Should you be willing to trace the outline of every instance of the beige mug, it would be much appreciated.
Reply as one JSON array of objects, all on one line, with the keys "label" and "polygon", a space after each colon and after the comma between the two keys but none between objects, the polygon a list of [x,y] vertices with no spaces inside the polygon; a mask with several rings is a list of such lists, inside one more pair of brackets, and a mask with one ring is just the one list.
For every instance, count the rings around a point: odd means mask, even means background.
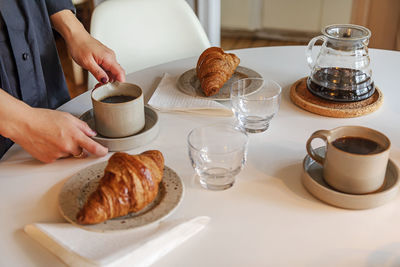
[{"label": "beige mug", "polygon": [[143,96],[143,92],[139,86],[134,84],[114,82],[115,83],[108,83],[92,90],[91,95],[96,132],[104,136],[113,138],[130,136],[142,130],[145,125],[145,120]]},{"label": "beige mug", "polygon": [[[385,135],[375,130],[369,128],[358,126],[344,126],[329,130],[320,130],[313,133],[309,138],[306,145],[307,151],[310,157],[323,166],[323,175],[324,179],[329,185],[338,190],[346,193],[355,194],[364,194],[373,192],[379,190],[384,184],[387,165],[389,157],[390,141]],[[321,138],[326,144],[325,156],[318,155],[312,147],[311,142],[316,138]]]}]

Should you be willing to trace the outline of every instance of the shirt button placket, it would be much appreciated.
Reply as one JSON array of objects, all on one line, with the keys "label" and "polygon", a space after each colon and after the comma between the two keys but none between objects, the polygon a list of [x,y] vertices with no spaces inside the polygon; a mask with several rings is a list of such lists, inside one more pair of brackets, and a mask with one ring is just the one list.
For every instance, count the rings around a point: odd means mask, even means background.
[{"label": "shirt button placket", "polygon": [[25,53],[22,54],[22,58],[24,61],[28,60],[29,56],[29,54],[25,52]]}]

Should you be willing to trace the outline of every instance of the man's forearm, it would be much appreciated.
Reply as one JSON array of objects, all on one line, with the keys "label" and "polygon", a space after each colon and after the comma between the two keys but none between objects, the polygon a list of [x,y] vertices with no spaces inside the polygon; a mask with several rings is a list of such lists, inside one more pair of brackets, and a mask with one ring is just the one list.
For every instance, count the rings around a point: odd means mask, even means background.
[{"label": "man's forearm", "polygon": [[67,42],[75,35],[78,34],[88,34],[83,25],[70,10],[63,10],[54,14],[50,17],[53,27],[58,31]]},{"label": "man's forearm", "polygon": [[0,134],[5,137],[9,138],[14,139],[15,135],[18,134],[23,124],[27,122],[24,119],[25,114],[29,114],[32,108],[25,103],[15,98],[0,88]]}]

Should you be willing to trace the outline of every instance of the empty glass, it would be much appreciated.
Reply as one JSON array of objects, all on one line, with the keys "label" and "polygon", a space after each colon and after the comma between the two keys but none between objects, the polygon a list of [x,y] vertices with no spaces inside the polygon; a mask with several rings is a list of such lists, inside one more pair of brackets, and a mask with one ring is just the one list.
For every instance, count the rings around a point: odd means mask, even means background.
[{"label": "empty glass", "polygon": [[191,163],[196,173],[199,177],[200,183],[203,187],[213,190],[223,190],[231,187],[235,181],[235,177],[241,170],[245,164],[248,138],[246,133],[236,128],[232,125],[226,124],[214,124],[193,129],[188,136],[188,150]]},{"label": "empty glass", "polygon": [[270,80],[265,80],[261,78],[246,78],[234,82],[231,87],[231,106],[237,120],[237,125],[241,128],[250,133],[257,133],[262,132],[268,129],[270,121],[278,111],[281,99],[281,86],[274,81]]}]

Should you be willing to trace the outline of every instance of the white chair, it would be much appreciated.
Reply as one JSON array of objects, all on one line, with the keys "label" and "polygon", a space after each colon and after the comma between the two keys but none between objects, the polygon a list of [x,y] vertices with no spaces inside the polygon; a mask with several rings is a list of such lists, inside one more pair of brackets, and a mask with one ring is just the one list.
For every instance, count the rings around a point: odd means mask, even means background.
[{"label": "white chair", "polygon": [[[201,52],[210,46],[210,43],[205,32],[195,14],[185,0],[109,0],[103,2],[96,7],[92,15],[91,26],[91,35],[113,50],[117,54],[117,59],[127,74],[133,72],[152,66],[163,63],[188,57],[199,56]],[[89,74],[88,85],[89,91],[97,82],[93,76]]]}]

